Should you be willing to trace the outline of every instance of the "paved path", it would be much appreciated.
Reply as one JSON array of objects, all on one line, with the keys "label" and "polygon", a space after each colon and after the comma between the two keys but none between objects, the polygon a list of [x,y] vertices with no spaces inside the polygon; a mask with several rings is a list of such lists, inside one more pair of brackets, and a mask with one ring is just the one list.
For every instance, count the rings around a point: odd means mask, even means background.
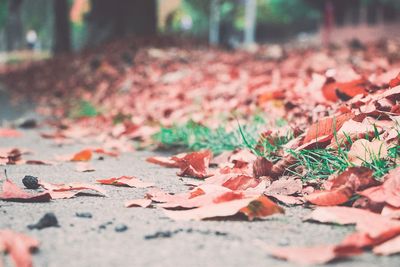
[{"label": "paved path", "polygon": [[[295,265],[271,258],[253,243],[257,238],[270,245],[305,245],[337,243],[348,233],[352,231],[352,227],[345,227],[302,222],[302,217],[311,212],[303,208],[286,208],[286,215],[271,217],[265,220],[252,222],[234,221],[175,222],[165,217],[161,209],[123,208],[123,202],[128,199],[141,198],[147,190],[140,189],[104,186],[111,197],[82,196],[73,199],[53,201],[41,204],[0,202],[0,228],[8,228],[26,233],[37,238],[41,243],[39,252],[34,255],[34,266],[44,267],[63,266],[73,267],[78,266],[98,267],[121,266],[161,266],[165,267],[194,266],[269,266],[274,267]],[[181,180],[175,174],[176,170],[159,167],[145,162],[145,158],[153,154],[152,152],[134,152],[115,158],[93,161],[96,172],[86,173],[77,172],[73,163],[50,166],[33,166],[23,165],[6,167],[9,177],[22,187],[21,179],[26,175],[33,175],[50,182],[92,182],[96,179],[131,175],[154,183],[169,192],[178,192],[186,190],[184,184],[188,179]],[[42,139],[38,134],[39,130],[25,130],[22,138],[0,138],[0,147],[22,147],[30,149],[35,153],[29,157],[36,159],[50,160],[56,155],[76,152],[86,146],[82,144],[78,144],[61,147],[55,146],[52,141]],[[400,256],[390,257],[377,257],[368,253],[353,260],[331,264],[330,266],[391,267],[400,267]],[[60,227],[40,230],[28,230],[27,225],[37,222],[46,212],[54,212],[59,221]],[[93,218],[78,218],[76,212],[91,212]],[[128,231],[116,233],[115,228],[121,224],[128,226]],[[0,113],[0,122],[4,113]],[[11,266],[9,262],[5,266]]]}]

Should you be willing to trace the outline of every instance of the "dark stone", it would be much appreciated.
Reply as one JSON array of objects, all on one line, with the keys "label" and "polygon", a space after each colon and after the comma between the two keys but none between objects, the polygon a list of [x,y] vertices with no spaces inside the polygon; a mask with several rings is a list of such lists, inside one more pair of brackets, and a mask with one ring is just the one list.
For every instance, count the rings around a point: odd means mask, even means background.
[{"label": "dark stone", "polygon": [[124,224],[120,224],[116,226],[115,229],[116,232],[126,232],[124,231],[128,230],[128,226],[127,226]]},{"label": "dark stone", "polygon": [[77,212],[76,215],[77,217],[82,218],[91,218],[93,217],[91,213],[89,212]]},{"label": "dark stone", "polygon": [[26,188],[31,189],[38,189],[39,187],[38,178],[30,175],[26,175],[22,180],[23,183]]},{"label": "dark stone", "polygon": [[168,238],[172,237],[172,236],[174,233],[170,231],[159,231],[155,233],[150,235],[146,235],[144,238],[147,240],[161,238]]},{"label": "dark stone", "polygon": [[40,230],[49,227],[59,227],[58,221],[56,215],[55,217],[54,213],[47,213],[35,224],[33,224],[26,226],[30,229],[36,229]]},{"label": "dark stone", "polygon": [[18,125],[18,127],[25,129],[29,129],[36,128],[37,126],[37,121],[34,119],[27,119],[25,120]]}]

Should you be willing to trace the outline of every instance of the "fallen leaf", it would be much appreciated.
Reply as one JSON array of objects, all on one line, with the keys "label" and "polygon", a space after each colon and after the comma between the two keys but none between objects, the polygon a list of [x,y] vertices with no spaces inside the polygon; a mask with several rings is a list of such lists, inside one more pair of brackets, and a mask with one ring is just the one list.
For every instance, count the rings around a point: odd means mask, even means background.
[{"label": "fallen leaf", "polygon": [[235,192],[229,189],[222,186],[216,185],[210,185],[206,184],[200,186],[189,193],[189,194],[185,193],[177,194],[170,196],[165,203],[160,205],[161,207],[166,208],[195,208],[208,205],[215,203],[219,203],[229,201],[236,199],[243,199],[246,195],[242,192]]},{"label": "fallen leaf", "polygon": [[5,201],[22,202],[46,202],[50,201],[51,197],[49,193],[47,192],[32,194],[26,192],[21,189],[10,180],[6,179],[3,184],[2,192],[0,192],[0,199]]},{"label": "fallen leaf", "polygon": [[365,139],[359,139],[353,143],[348,153],[348,158],[350,162],[356,165],[360,165],[364,162],[368,162],[370,163],[377,159],[382,159],[388,157],[388,148],[385,142],[377,140],[371,142]]},{"label": "fallen leaf", "polygon": [[325,84],[322,89],[323,94],[325,98],[331,101],[337,101],[340,99],[345,101],[359,94],[366,94],[366,90],[365,89],[368,84],[368,81],[364,79],[356,79],[358,80],[354,80],[347,82],[333,82]]},{"label": "fallen leaf", "polygon": [[338,259],[356,255],[361,254],[363,250],[350,248],[346,250],[342,248],[335,245],[320,245],[322,246],[306,247],[280,247],[264,246],[263,248],[271,255],[277,258],[282,259],[302,265],[306,265],[323,264]]},{"label": "fallen leaf", "polygon": [[382,208],[381,215],[392,218],[393,219],[400,219],[400,208],[396,208],[387,204]]},{"label": "fallen leaf", "polygon": [[334,137],[332,137],[331,143],[332,148],[336,148],[345,144],[349,142],[349,138],[352,141],[362,138],[366,138],[366,136],[373,136],[375,129],[379,131],[379,127],[368,122],[359,122],[352,120],[345,121],[343,125],[339,129]]},{"label": "fallen leaf", "polygon": [[146,159],[147,162],[155,164],[166,167],[173,168],[178,168],[179,166],[179,164],[174,160],[173,160],[169,157],[163,157],[160,156],[156,157],[150,157]]},{"label": "fallen leaf", "polygon": [[351,167],[347,168],[344,172],[340,173],[339,175],[330,177],[324,184],[324,188],[328,190],[334,189],[343,186],[349,187],[354,191],[362,190],[366,188],[380,184],[381,183],[373,178],[373,170],[366,167],[358,166],[360,167]]},{"label": "fallen leaf", "polygon": [[53,199],[70,198],[75,196],[83,191],[88,190],[92,190],[97,192],[105,196],[107,196],[107,194],[105,190],[98,186],[86,183],[81,183],[77,182],[65,184],[56,184],[50,183],[43,181],[39,181],[40,186],[47,190],[51,197]]},{"label": "fallen leaf", "polygon": [[50,161],[36,160],[27,160],[23,163],[30,165],[53,165],[54,163]]},{"label": "fallen leaf", "polygon": [[390,79],[389,86],[392,88],[396,87],[400,85],[400,72],[396,77],[391,80]]},{"label": "fallen leaf", "polygon": [[351,224],[356,224],[356,229],[360,232],[366,233],[372,238],[377,238],[383,235],[391,234],[396,233],[400,233],[400,222],[365,210],[355,208],[345,207],[317,207],[306,219],[320,222],[325,223],[335,223],[344,225]]},{"label": "fallen leaf", "polygon": [[400,235],[383,243],[373,248],[373,251],[375,254],[384,255],[386,256],[389,255],[400,253]]},{"label": "fallen leaf", "polygon": [[222,185],[223,186],[228,188],[232,190],[245,190],[249,188],[253,188],[258,186],[260,184],[261,180],[256,178],[244,175],[239,175],[227,179]]},{"label": "fallen leaf", "polygon": [[39,242],[32,238],[23,234],[14,232],[10,230],[0,230],[0,252],[4,251],[10,255],[15,266],[18,267],[29,267],[33,266],[31,255],[31,251],[39,247]]},{"label": "fallen leaf", "polygon": [[72,156],[71,161],[89,161],[92,157],[92,151],[90,149],[86,149],[79,152]]},{"label": "fallen leaf", "polygon": [[366,197],[375,202],[385,202],[390,205],[396,208],[400,208],[400,167],[397,167],[389,172],[384,179],[385,180],[383,184],[379,186],[369,188],[359,193],[361,195]]},{"label": "fallen leaf", "polygon": [[229,158],[229,162],[230,162],[234,163],[234,167],[239,168],[241,168],[245,166],[250,163],[254,162],[257,158],[257,156],[253,154],[250,150],[246,149],[241,149],[239,150],[234,152]]},{"label": "fallen leaf", "polygon": [[23,134],[19,131],[14,129],[8,128],[0,128],[0,137],[4,138],[21,137],[22,135]]},{"label": "fallen leaf", "polygon": [[348,201],[353,195],[356,191],[364,189],[368,187],[373,186],[380,183],[373,178],[373,171],[368,168],[364,167],[350,167],[339,175],[330,177],[324,184],[325,188],[329,190],[321,191],[316,191],[310,194],[305,196],[306,200],[313,204],[321,206],[334,206],[342,204]]},{"label": "fallen leaf", "polygon": [[338,131],[346,121],[350,120],[354,115],[351,113],[347,113],[332,117],[327,117],[320,120],[314,124],[310,126],[307,132],[303,141],[303,144],[306,144],[315,140],[322,137],[332,138],[334,133]]},{"label": "fallen leaf", "polygon": [[186,176],[203,179],[208,177],[212,175],[208,171],[209,164],[212,157],[212,152],[208,150],[203,150],[205,151],[193,152],[188,154],[183,157],[184,158],[172,157],[173,161],[174,159],[179,165],[181,172],[177,174],[180,176]]},{"label": "fallen leaf", "polygon": [[240,208],[240,212],[245,214],[248,218],[249,220],[253,220],[255,218],[262,218],[278,213],[284,213],[284,209],[282,208],[265,196],[260,196],[260,197],[255,200],[254,200],[247,205],[248,206],[241,209]]},{"label": "fallen leaf", "polygon": [[186,210],[168,210],[164,209],[165,214],[173,220],[200,220],[209,218],[224,217],[232,216],[241,213],[245,214],[249,220],[265,217],[277,213],[283,213],[283,209],[265,197],[247,197],[243,194],[232,192],[224,193],[221,197],[214,199],[214,204],[205,205],[197,208]]},{"label": "fallen leaf", "polygon": [[179,168],[179,164],[176,159],[180,159],[186,156],[188,154],[186,153],[180,153],[182,154],[178,154],[171,157],[164,157],[160,156],[150,157],[146,159],[146,161],[151,163],[166,167],[173,168]]},{"label": "fallen leaf", "polygon": [[380,203],[372,201],[368,198],[363,196],[359,196],[359,198],[358,198],[353,202],[352,207],[361,209],[368,210],[374,213],[381,213],[384,206],[384,203]]},{"label": "fallen leaf", "polygon": [[377,244],[378,240],[371,238],[367,233],[361,232],[355,232],[348,235],[342,240],[341,244],[347,246],[351,246],[359,248],[366,248],[371,247]]},{"label": "fallen leaf", "polygon": [[305,201],[304,198],[300,197],[291,196],[276,194],[266,194],[270,197],[276,200],[277,200],[277,202],[283,203],[283,204],[291,206],[292,205],[299,205],[304,204]]},{"label": "fallen leaf", "polygon": [[91,149],[93,153],[104,155],[110,156],[113,157],[117,157],[119,154],[116,152],[106,150],[102,148],[94,148],[96,149]]},{"label": "fallen leaf", "polygon": [[150,199],[155,202],[162,203],[177,201],[178,197],[179,199],[180,200],[187,200],[185,199],[189,198],[190,194],[183,194],[173,195],[166,192],[158,188],[150,188],[146,194],[146,198]]},{"label": "fallen leaf", "polygon": [[316,191],[310,194],[305,196],[305,199],[309,202],[316,205],[321,206],[334,206],[342,204],[348,201],[353,194],[353,191],[349,188],[345,186],[342,186],[342,187],[334,189],[327,191]]},{"label": "fallen leaf", "polygon": [[164,209],[164,213],[170,218],[174,220],[186,220],[184,221],[193,220],[200,220],[210,218],[223,217],[232,216],[238,213],[241,209],[245,207],[255,199],[253,198],[242,199],[229,201],[218,203],[208,205],[197,208],[186,210],[170,210]]},{"label": "fallen leaf", "polygon": [[122,176],[117,178],[99,179],[95,181],[98,183],[107,185],[126,186],[138,188],[145,188],[149,187],[154,186],[154,183],[152,183],[144,182],[137,178],[132,176]]},{"label": "fallen leaf", "polygon": [[133,199],[135,200],[130,200],[126,201],[124,205],[128,208],[131,207],[141,207],[145,208],[150,206],[152,202],[152,200],[148,199]]},{"label": "fallen leaf", "polygon": [[253,173],[256,178],[258,178],[264,176],[271,176],[272,171],[273,163],[267,159],[263,157],[259,157],[254,161],[253,166]]}]

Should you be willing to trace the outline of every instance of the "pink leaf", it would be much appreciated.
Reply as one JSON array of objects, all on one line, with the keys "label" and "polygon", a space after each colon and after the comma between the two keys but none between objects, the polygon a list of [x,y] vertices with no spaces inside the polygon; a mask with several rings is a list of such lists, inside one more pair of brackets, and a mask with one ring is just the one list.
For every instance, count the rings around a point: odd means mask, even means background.
[{"label": "pink leaf", "polygon": [[135,177],[127,176],[122,176],[118,178],[115,178],[101,179],[95,181],[98,182],[98,183],[107,185],[126,186],[138,188],[145,188],[149,187],[154,186],[154,184],[141,181],[141,180]]},{"label": "pink leaf", "polygon": [[6,179],[3,184],[3,189],[1,193],[0,191],[0,198],[1,200],[18,202],[46,202],[50,201],[51,197],[49,193],[47,192],[40,193],[36,194],[27,193],[21,189],[10,180]]}]

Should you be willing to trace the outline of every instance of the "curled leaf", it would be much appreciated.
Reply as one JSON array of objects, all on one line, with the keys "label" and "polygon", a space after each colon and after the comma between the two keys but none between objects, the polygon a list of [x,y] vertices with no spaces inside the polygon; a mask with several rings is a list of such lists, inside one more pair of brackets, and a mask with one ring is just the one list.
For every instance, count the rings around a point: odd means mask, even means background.
[{"label": "curled leaf", "polygon": [[144,182],[137,178],[132,176],[122,176],[117,178],[99,179],[95,181],[98,182],[98,183],[107,185],[126,186],[140,188],[145,188],[150,187],[154,185],[155,184],[151,183]]},{"label": "curled leaf", "polygon": [[0,199],[5,201],[22,202],[46,202],[50,201],[51,197],[49,193],[50,192],[46,192],[34,194],[28,193],[19,188],[19,187],[10,180],[6,179],[3,184],[2,192],[0,192]]},{"label": "curled leaf", "polygon": [[204,179],[212,175],[208,171],[209,164],[212,157],[212,152],[208,150],[203,150],[205,151],[193,152],[188,154],[183,157],[184,158],[172,157],[173,161],[174,159],[178,164],[181,171],[177,174],[180,176],[186,176]]},{"label": "curled leaf", "polygon": [[124,205],[128,208],[131,207],[141,207],[145,208],[150,206],[152,202],[152,200],[148,199],[133,199],[135,200],[130,200],[126,201]]}]

